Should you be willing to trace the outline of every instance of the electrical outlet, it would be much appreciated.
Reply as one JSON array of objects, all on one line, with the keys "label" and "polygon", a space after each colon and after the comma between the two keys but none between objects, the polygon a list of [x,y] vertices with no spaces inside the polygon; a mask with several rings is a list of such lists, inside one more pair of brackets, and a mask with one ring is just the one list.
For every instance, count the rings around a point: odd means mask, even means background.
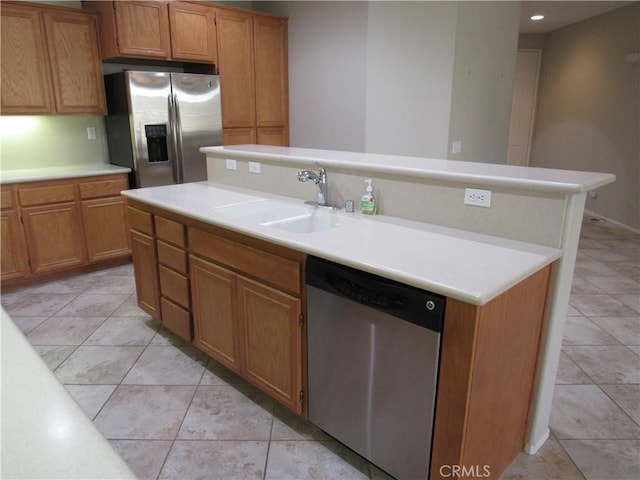
[{"label": "electrical outlet", "polygon": [[462,141],[454,141],[453,140],[452,145],[451,153],[460,153],[462,148]]},{"label": "electrical outlet", "polygon": [[91,126],[88,126],[87,129],[87,136],[89,140],[96,140],[96,131],[95,127]]},{"label": "electrical outlet", "polygon": [[474,189],[470,188],[465,188],[464,204],[468,205],[477,206],[488,208],[491,206],[491,191],[489,190]]},{"label": "electrical outlet", "polygon": [[237,170],[237,164],[236,160],[232,159],[226,159],[226,169],[231,170]]},{"label": "electrical outlet", "polygon": [[258,162],[249,162],[249,172],[258,174],[261,173],[261,164]]}]

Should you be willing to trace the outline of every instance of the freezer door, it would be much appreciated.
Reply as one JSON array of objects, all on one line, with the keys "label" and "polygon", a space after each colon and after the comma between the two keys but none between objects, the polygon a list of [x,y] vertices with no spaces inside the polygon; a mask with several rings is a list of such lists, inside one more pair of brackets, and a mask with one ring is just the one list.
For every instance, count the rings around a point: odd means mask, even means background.
[{"label": "freezer door", "polygon": [[137,187],[146,187],[176,183],[175,174],[176,166],[168,107],[171,91],[170,74],[161,72],[149,72],[127,71],[125,75],[127,87],[129,91],[132,136],[134,140],[134,165],[136,176]]},{"label": "freezer door", "polygon": [[222,145],[222,127],[219,76],[195,74],[181,74],[171,73],[175,108],[176,136],[178,159],[178,182],[183,183],[207,180],[206,156],[199,151],[200,147]]}]

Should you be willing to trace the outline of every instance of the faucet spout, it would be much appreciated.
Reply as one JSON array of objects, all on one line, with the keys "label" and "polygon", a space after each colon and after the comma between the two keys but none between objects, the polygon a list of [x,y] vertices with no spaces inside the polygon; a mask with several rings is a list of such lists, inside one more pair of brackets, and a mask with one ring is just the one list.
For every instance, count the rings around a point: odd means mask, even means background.
[{"label": "faucet spout", "polygon": [[309,180],[313,181],[316,186],[317,192],[317,204],[321,206],[327,206],[327,175],[326,171],[318,162],[314,162],[318,167],[319,169],[317,174],[310,170],[305,170],[298,172],[297,177],[300,182],[305,182]]}]

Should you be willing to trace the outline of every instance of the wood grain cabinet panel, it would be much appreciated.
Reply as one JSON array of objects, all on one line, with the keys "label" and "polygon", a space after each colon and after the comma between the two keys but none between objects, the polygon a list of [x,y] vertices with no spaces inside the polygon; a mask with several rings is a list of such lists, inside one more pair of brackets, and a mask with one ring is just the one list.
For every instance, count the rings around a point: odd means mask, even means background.
[{"label": "wood grain cabinet panel", "polygon": [[191,315],[189,311],[175,304],[169,300],[161,297],[161,316],[163,325],[168,329],[186,340],[190,342],[193,340],[193,327],[191,319]]},{"label": "wood grain cabinet panel", "polygon": [[126,256],[130,253],[129,236],[127,225],[125,202],[124,197],[113,197],[101,199],[85,200],[81,202],[83,222],[89,263],[109,258]]},{"label": "wood grain cabinet panel", "polygon": [[155,319],[160,320],[160,300],[158,278],[158,266],[156,250],[155,239],[150,236],[137,231],[131,230],[131,244],[135,278],[138,305]]},{"label": "wood grain cabinet panel", "polygon": [[2,59],[1,76],[1,104],[2,114],[47,114],[53,111],[53,94],[50,87],[49,61],[48,56],[41,11],[30,6],[0,2]]},{"label": "wood grain cabinet panel", "polygon": [[243,371],[245,378],[258,386],[280,402],[298,414],[303,413],[299,395],[302,390],[302,331],[300,319],[301,311],[301,300],[297,298],[240,276],[238,282],[238,301],[243,343]]},{"label": "wood grain cabinet panel", "polygon": [[97,28],[95,16],[84,13],[45,11],[44,16],[46,35],[51,64],[51,76],[56,102],[56,112],[65,114],[80,113],[106,113],[106,105],[100,56],[97,40]]},{"label": "wood grain cabinet panel", "polygon": [[[14,209],[6,210],[3,209],[1,213],[0,250],[0,266],[1,274],[0,279],[2,281],[24,277],[30,274],[25,239],[18,212]],[[7,204],[4,202],[5,193],[12,193],[3,191],[3,206]]]},{"label": "wood grain cabinet panel", "polygon": [[63,203],[22,209],[22,214],[31,267],[34,274],[44,273],[84,264],[85,260],[83,237],[79,207],[76,203]]},{"label": "wood grain cabinet panel", "polygon": [[98,44],[96,19],[94,15],[78,9],[2,2],[1,8],[2,22],[2,114],[56,114],[107,113],[102,75],[102,67]]},{"label": "wood grain cabinet panel", "polygon": [[[150,1],[117,1],[115,2],[95,2],[99,3],[107,3],[106,8],[112,8],[115,12],[115,40],[117,51],[116,56],[170,59],[170,47],[168,11],[166,2]],[[104,46],[108,48],[113,48],[112,44]],[[87,2],[90,7],[91,2]]]},{"label": "wood grain cabinet panel", "polygon": [[231,145],[255,144],[257,139],[256,134],[256,128],[223,128],[223,143],[228,146]]},{"label": "wood grain cabinet panel", "polygon": [[179,1],[169,3],[169,16],[171,47],[171,55],[174,60],[179,60],[217,64],[217,46],[215,22],[215,10],[212,6]]},{"label": "wood grain cabinet panel", "polygon": [[255,109],[255,83],[253,49],[253,14],[224,9],[218,9],[216,14],[217,30],[218,56],[221,84],[222,119],[224,128],[235,128],[239,127],[254,128],[256,124]]},{"label": "wood grain cabinet panel", "polygon": [[237,276],[231,271],[195,256],[191,255],[190,260],[193,318],[194,316],[194,341],[196,346],[236,373],[241,373],[240,354],[240,338],[239,323],[237,317]]}]

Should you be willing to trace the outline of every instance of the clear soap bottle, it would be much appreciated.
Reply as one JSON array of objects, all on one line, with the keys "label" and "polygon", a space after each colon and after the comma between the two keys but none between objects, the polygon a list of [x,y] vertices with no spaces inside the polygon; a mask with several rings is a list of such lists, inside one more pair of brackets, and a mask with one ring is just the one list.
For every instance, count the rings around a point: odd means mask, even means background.
[{"label": "clear soap bottle", "polygon": [[375,215],[377,212],[377,200],[373,192],[372,181],[371,179],[366,179],[364,182],[368,184],[366,190],[361,199],[361,213],[369,215]]}]

